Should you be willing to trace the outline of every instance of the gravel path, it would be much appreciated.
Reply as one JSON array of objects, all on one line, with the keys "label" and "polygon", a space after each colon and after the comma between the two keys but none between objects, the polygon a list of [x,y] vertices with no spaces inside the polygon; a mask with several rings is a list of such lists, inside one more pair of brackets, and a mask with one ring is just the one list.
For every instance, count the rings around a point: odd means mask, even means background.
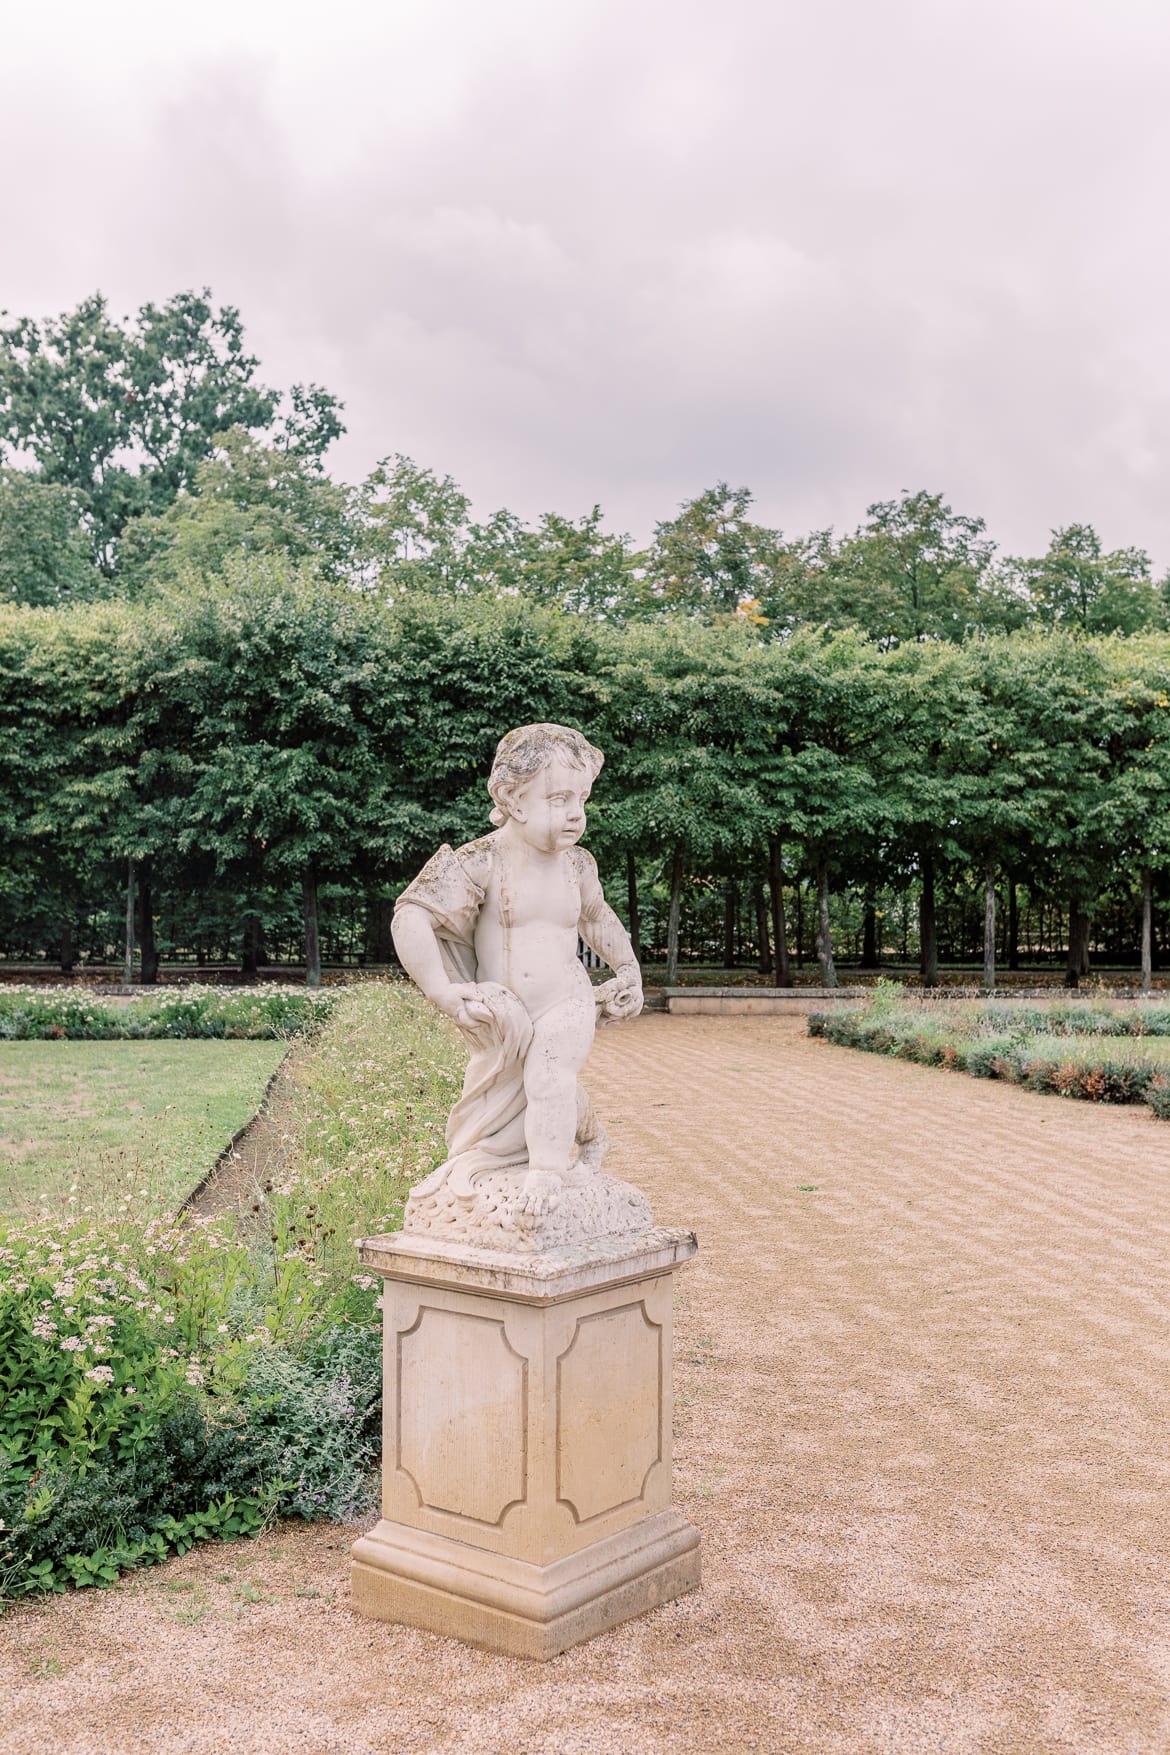
[{"label": "gravel path", "polygon": [[1160,1755],[1170,1748],[1170,1316],[1166,1288],[1170,1130],[1142,1110],[1097,1109],[842,1050],[804,1038],[799,1019],[647,1017],[600,1036],[590,1079],[614,1139],[612,1163],[650,1191],[660,1220],[697,1228],[702,1254],[683,1280],[678,1326],[676,1500],[704,1532],[704,1590],[541,1667],[500,1659],[409,1630],[358,1621],[347,1609],[347,1532],[289,1525],[254,1544],[204,1549],[98,1596],[90,1591],[0,1621],[0,1750],[5,1755],[466,1752],[512,1755],[651,1755],[753,1750],[831,1755],[1059,1751]]}]

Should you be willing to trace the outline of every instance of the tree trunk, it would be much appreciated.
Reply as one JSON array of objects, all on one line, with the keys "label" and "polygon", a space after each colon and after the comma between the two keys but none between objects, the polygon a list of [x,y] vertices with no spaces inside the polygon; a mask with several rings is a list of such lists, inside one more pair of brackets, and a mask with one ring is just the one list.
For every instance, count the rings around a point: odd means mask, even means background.
[{"label": "tree trunk", "polygon": [[753,896],[756,918],[756,926],[758,953],[757,968],[761,975],[769,975],[772,970],[772,957],[769,928],[768,908],[762,883],[757,877],[753,886]]},{"label": "tree trunk", "polygon": [[134,947],[135,937],[135,870],[132,856],[128,861],[128,872],[126,900],[124,977],[124,985],[129,986],[133,984]]},{"label": "tree trunk", "polygon": [[308,866],[303,875],[303,895],[306,985],[315,988],[321,985],[321,959],[320,948],[317,874],[314,868]]},{"label": "tree trunk", "polygon": [[816,866],[818,916],[817,952],[822,984],[826,989],[839,986],[832,956],[829,903],[830,895],[827,863],[821,859]]},{"label": "tree trunk", "polygon": [[1071,989],[1078,988],[1081,974],[1088,972],[1088,942],[1091,923],[1090,917],[1081,907],[1077,898],[1072,898],[1069,905],[1069,927],[1064,986]]},{"label": "tree trunk", "polygon": [[983,952],[983,988],[989,992],[994,990],[996,978],[996,865],[994,859],[987,859],[984,869],[984,929]]},{"label": "tree trunk", "polygon": [[683,861],[682,846],[675,847],[672,863],[665,983],[667,987],[675,986],[677,978]]},{"label": "tree trunk", "polygon": [[628,928],[635,958],[640,964],[642,956],[640,930],[640,916],[635,857],[632,850],[627,849],[626,860],[627,893],[628,909]]},{"label": "tree trunk", "polygon": [[1157,972],[1162,967],[1160,946],[1165,940],[1165,933],[1159,919],[1158,911],[1152,907],[1151,912],[1151,965],[1152,971]]},{"label": "tree trunk", "polygon": [[1142,894],[1141,947],[1141,992],[1150,993],[1152,978],[1153,924],[1153,897],[1152,872],[1149,866],[1144,866],[1141,873]]},{"label": "tree trunk", "polygon": [[802,969],[804,961],[803,948],[804,940],[803,893],[801,881],[799,877],[794,881],[794,890],[796,914],[796,964],[798,969]]},{"label": "tree trunk", "polygon": [[738,897],[736,884],[729,882],[724,887],[724,927],[723,968],[730,970],[736,966],[736,952],[735,939],[738,910]]},{"label": "tree trunk", "polygon": [[1008,931],[1007,958],[1009,971],[1019,970],[1019,946],[1020,924],[1017,883],[1014,874],[1008,877]]},{"label": "tree trunk", "polygon": [[141,955],[140,981],[144,984],[156,984],[158,979],[159,957],[155,941],[153,918],[153,895],[150,883],[140,879],[138,891],[138,919],[140,935]]},{"label": "tree trunk", "polygon": [[920,952],[920,976],[924,987],[932,988],[938,985],[938,950],[934,860],[931,855],[925,854],[921,856],[920,865],[922,883],[919,906]]},{"label": "tree trunk", "polygon": [[876,970],[880,963],[880,958],[877,934],[877,912],[873,892],[867,892],[864,903],[861,959],[862,967],[868,970]]},{"label": "tree trunk", "polygon": [[75,965],[75,949],[72,918],[65,917],[61,920],[59,946],[59,964],[61,973],[68,975],[72,973]]},{"label": "tree trunk", "polygon": [[782,845],[778,836],[771,836],[769,842],[769,876],[773,925],[773,971],[775,984],[778,988],[791,986],[783,889]]},{"label": "tree trunk", "polygon": [[244,916],[241,964],[241,974],[254,977],[267,959],[267,952],[262,918],[254,908],[249,907]]},{"label": "tree trunk", "polygon": [[396,962],[392,937],[392,927],[394,904],[392,900],[376,892],[366,895],[365,945],[365,959],[368,964],[384,965]]}]

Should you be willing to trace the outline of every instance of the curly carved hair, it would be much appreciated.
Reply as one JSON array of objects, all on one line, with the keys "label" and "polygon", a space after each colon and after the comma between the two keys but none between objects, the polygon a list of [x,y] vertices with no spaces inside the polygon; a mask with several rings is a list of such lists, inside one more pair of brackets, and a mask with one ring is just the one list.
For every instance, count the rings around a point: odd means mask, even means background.
[{"label": "curly carved hair", "polygon": [[494,806],[489,820],[501,827],[511,816],[510,805],[513,793],[524,785],[557,754],[563,754],[572,764],[586,770],[594,780],[603,765],[604,756],[576,730],[556,724],[540,723],[516,728],[505,735],[497,745],[488,787]]}]

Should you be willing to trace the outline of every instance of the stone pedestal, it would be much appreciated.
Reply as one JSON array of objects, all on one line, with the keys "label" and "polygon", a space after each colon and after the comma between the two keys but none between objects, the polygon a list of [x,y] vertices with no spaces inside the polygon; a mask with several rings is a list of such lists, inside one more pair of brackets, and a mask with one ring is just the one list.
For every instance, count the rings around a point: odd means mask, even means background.
[{"label": "stone pedestal", "polygon": [[699,1533],[671,1508],[672,1274],[697,1251],[688,1232],[659,1229],[529,1257],[491,1252],[402,1232],[366,1240],[359,1248],[363,1265],[384,1278],[384,1518],[353,1547],[353,1604],[359,1613],[427,1628],[501,1653],[545,1659],[699,1584]]}]

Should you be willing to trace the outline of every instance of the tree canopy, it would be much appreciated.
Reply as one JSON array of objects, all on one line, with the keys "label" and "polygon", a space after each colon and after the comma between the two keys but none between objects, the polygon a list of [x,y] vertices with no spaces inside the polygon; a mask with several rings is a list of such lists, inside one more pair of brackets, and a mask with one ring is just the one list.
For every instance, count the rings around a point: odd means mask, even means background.
[{"label": "tree canopy", "polygon": [[485,768],[501,730],[528,718],[579,722],[608,752],[591,831],[636,902],[639,883],[657,911],[647,930],[675,964],[686,919],[747,906],[766,962],[768,901],[778,969],[783,967],[785,894],[796,911],[796,955],[813,895],[828,977],[832,936],[859,897],[870,947],[883,907],[894,907],[931,980],[940,928],[967,945],[972,911],[982,904],[993,955],[997,892],[1008,898],[1014,957],[1022,893],[1042,939],[1083,937],[1108,910],[1122,936],[1140,893],[1147,918],[1170,880],[1170,590],[1139,548],[1108,549],[1090,525],[1067,525],[1037,558],[1001,557],[981,518],[924,489],[872,504],[856,531],[785,534],[758,521],[749,489],[720,480],[661,519],[644,549],[606,528],[601,507],[526,520],[504,507],[480,519],[454,478],[392,451],[357,485],[334,480],[323,459],[341,429],[341,404],[318,386],[265,389],[237,312],[204,289],[115,321],[99,294],[55,320],[16,319],[0,329],[0,814],[0,937],[42,946],[105,914],[133,862],[148,934],[159,895],[178,911],[168,937],[199,947],[216,934],[290,932],[290,912],[346,909],[377,945],[388,898],[437,841],[483,832]]}]

